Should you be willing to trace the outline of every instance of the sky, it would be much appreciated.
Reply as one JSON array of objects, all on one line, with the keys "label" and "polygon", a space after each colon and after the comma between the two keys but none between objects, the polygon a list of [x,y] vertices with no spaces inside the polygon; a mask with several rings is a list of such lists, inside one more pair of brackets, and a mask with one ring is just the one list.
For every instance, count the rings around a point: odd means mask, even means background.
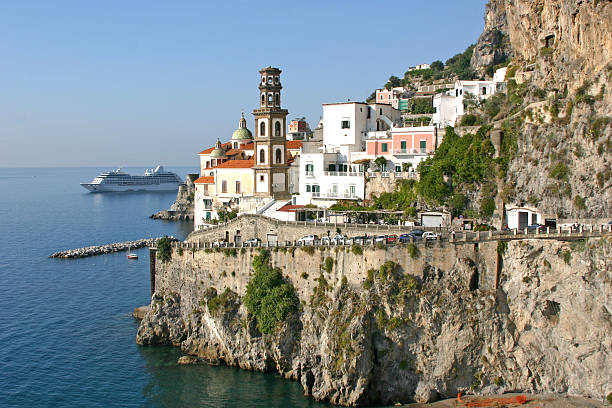
[{"label": "sky", "polygon": [[334,0],[320,1],[172,1],[150,0],[60,1],[4,1],[0,18],[0,167],[28,167],[198,165],[197,153],[217,140],[228,141],[244,110],[249,129],[253,130],[252,110],[258,107],[259,68],[271,65],[282,69],[282,107],[289,110],[288,119],[304,116],[314,129],[322,114],[321,103],[365,100],[373,90],[384,85],[391,74],[401,77],[410,65],[447,59],[476,41],[483,29],[485,0],[391,1]]}]

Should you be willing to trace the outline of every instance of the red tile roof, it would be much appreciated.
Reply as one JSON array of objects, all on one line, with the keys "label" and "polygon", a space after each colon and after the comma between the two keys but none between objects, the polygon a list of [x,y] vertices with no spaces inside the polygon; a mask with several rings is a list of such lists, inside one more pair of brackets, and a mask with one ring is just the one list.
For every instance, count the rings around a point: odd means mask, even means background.
[{"label": "red tile roof", "polygon": [[277,211],[284,212],[295,212],[297,209],[302,208],[305,206],[303,205],[291,205],[287,204],[285,205],[277,210]]},{"label": "red tile roof", "polygon": [[[197,154],[203,155],[206,154],[210,154],[215,147],[214,146],[204,150]],[[227,150],[231,149],[232,144],[229,142],[221,145],[223,149],[227,151]]]},{"label": "red tile roof", "polygon": [[246,150],[254,150],[254,143],[250,143],[245,145],[244,145],[240,147],[241,149]]},{"label": "red tile roof", "polygon": [[298,149],[302,147],[302,141],[300,140],[291,140],[286,142],[286,147],[289,149]]},{"label": "red tile roof", "polygon": [[200,177],[194,181],[194,183],[201,184],[210,184],[214,183],[214,176],[202,176]]},{"label": "red tile roof", "polygon": [[250,159],[251,160],[229,160],[217,166],[216,168],[250,168],[254,166],[254,160]]},{"label": "red tile roof", "polygon": [[237,148],[239,149],[231,149],[226,152],[227,157],[228,156],[231,156],[236,155],[242,152],[242,148]]}]

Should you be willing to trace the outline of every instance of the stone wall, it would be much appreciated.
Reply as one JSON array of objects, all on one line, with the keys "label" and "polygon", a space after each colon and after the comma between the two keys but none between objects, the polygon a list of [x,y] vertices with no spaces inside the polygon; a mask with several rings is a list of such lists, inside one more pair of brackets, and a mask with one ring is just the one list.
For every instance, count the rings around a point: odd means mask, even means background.
[{"label": "stone wall", "polygon": [[[392,225],[362,224],[328,223],[281,221],[263,216],[251,214],[243,214],[225,224],[221,224],[205,230],[196,231],[188,236],[186,242],[206,242],[229,238],[227,242],[234,242],[234,237],[239,234],[243,242],[248,239],[257,237],[265,244],[268,240],[268,234],[275,234],[279,242],[294,241],[306,235],[316,234],[321,238],[329,234],[333,236],[336,232],[336,228],[340,229],[342,233],[348,236],[368,235],[369,236],[406,233],[410,231],[411,227]],[[422,228],[424,229],[437,230],[433,228]]]},{"label": "stone wall", "polygon": [[369,200],[373,199],[373,196],[379,196],[383,193],[389,193],[394,191],[398,180],[406,180],[411,179],[418,180],[418,173],[414,173],[411,178],[410,173],[402,172],[398,175],[394,172],[386,172],[384,178],[382,172],[370,172],[366,180],[365,189],[365,198]]}]

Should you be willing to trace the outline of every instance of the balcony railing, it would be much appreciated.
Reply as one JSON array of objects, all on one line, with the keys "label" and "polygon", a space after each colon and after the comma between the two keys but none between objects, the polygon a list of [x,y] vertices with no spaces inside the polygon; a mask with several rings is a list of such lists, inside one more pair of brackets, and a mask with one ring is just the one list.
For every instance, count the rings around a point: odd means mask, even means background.
[{"label": "balcony railing", "polygon": [[312,198],[319,198],[340,199],[358,199],[358,198],[355,193],[345,192],[344,193],[329,191],[331,192],[323,193],[320,194],[320,196],[318,192],[316,197],[313,192]]},{"label": "balcony railing", "polygon": [[314,172],[312,171],[307,171],[305,172],[306,177],[308,177],[313,178],[314,176]]},{"label": "balcony railing", "polygon": [[401,149],[395,149],[393,150],[393,154],[428,154],[428,152],[426,151],[422,151],[419,149],[403,149],[399,148]]},{"label": "balcony railing", "polygon": [[363,177],[364,173],[362,172],[350,172],[330,171],[324,171],[324,176],[354,176]]}]

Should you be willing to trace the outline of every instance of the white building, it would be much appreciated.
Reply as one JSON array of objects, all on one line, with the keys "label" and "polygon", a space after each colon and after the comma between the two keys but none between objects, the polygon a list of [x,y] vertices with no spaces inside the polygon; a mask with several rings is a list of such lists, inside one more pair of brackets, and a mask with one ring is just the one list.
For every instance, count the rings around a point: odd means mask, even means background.
[{"label": "white building", "polygon": [[524,230],[528,225],[539,224],[543,224],[541,215],[536,209],[532,207],[510,206],[506,206],[505,211],[505,217],[508,229],[515,229]]},{"label": "white building", "polygon": [[475,81],[459,80],[455,82],[454,89],[450,90],[443,94],[435,94],[433,101],[434,111],[433,118],[433,122],[439,129],[448,126],[455,126],[458,119],[464,115],[464,98],[469,94],[474,96],[478,101],[482,101],[499,92],[505,92],[506,88],[506,84],[503,79],[505,77],[506,67],[497,70],[494,75],[494,79],[489,81],[473,80]]},{"label": "white building", "polygon": [[387,104],[369,104],[358,102],[323,104],[322,140],[304,143],[300,157],[299,184],[299,195],[295,197],[295,202],[302,205],[311,204],[328,207],[340,199],[353,200],[363,200],[365,191],[364,165],[355,163],[356,158],[361,157],[366,148],[367,133],[374,131],[387,131],[401,122],[400,112]]}]

